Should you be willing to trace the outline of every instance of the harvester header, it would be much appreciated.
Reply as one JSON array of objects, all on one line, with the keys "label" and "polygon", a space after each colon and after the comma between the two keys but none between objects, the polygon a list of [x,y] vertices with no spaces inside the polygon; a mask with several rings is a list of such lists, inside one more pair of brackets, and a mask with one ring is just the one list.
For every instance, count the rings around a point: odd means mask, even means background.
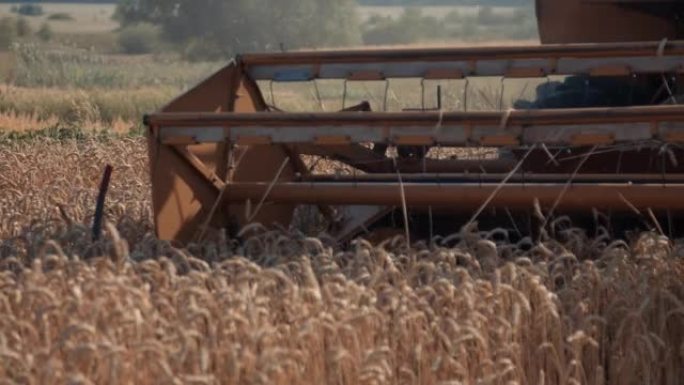
[{"label": "harvester header", "polygon": [[550,215],[599,211],[607,213],[641,215],[646,212],[671,224],[678,211],[684,210],[684,173],[680,162],[684,137],[684,106],[677,105],[677,92],[684,69],[684,42],[663,40],[655,42],[580,44],[487,48],[324,51],[244,55],[147,119],[156,227],[160,238],[186,242],[199,240],[213,229],[237,229],[251,222],[290,227],[299,207],[315,207],[327,232],[341,240],[381,227],[394,226],[415,230],[450,231],[469,221],[489,218],[520,233],[533,225],[532,210]]}]

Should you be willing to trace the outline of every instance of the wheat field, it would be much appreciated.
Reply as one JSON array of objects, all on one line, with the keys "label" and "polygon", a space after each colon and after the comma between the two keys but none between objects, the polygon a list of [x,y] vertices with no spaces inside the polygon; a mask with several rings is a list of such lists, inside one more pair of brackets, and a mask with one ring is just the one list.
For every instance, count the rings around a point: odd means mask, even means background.
[{"label": "wheat field", "polygon": [[[591,235],[560,220],[551,223],[552,229],[538,244],[527,238],[517,242],[507,241],[501,230],[482,231],[473,226],[452,235],[409,245],[399,236],[377,244],[362,239],[340,246],[325,235],[250,225],[235,240],[220,232],[209,241],[179,249],[154,237],[145,139],[137,135],[141,113],[155,109],[220,66],[217,62],[184,63],[157,54],[134,57],[116,55],[92,42],[114,42],[113,6],[44,4],[46,15],[29,19],[35,30],[54,13],[66,13],[74,20],[48,21],[60,38],[51,44],[22,44],[0,55],[0,278],[0,384],[96,384],[357,385],[684,385],[684,242],[653,233],[638,234],[626,240],[613,239],[605,230]],[[386,98],[389,110],[436,104],[436,84],[428,84],[428,101],[416,98],[420,84],[350,88],[350,104],[362,97],[371,101],[376,111]],[[287,110],[326,110],[309,83],[267,94],[269,103]],[[108,163],[115,167],[107,200],[103,238],[93,242],[90,229],[101,172]],[[470,98],[476,110],[491,108],[504,97],[495,96],[487,78]],[[345,108],[341,83],[322,93],[327,109]],[[444,84],[445,103],[460,109],[462,84]],[[375,15],[400,17],[402,8],[362,8],[363,20]],[[452,7],[426,9],[425,16],[443,17]],[[427,45],[462,45],[465,38],[431,41]],[[518,99],[525,93],[507,85],[506,90]],[[0,5],[0,14],[9,15],[10,5]],[[507,33],[494,35],[498,40],[516,38]],[[512,44],[509,40],[476,44]],[[519,88],[533,94],[534,85]],[[459,9],[466,17],[476,10]]]},{"label": "wheat field", "polygon": [[[324,236],[313,239],[295,231],[268,230],[256,225],[243,230],[243,242],[218,237],[214,241],[180,250],[156,240],[152,234],[145,143],[141,138],[85,138],[77,139],[23,138],[3,141],[0,156],[0,384],[418,384],[422,385],[491,384],[684,384],[684,255],[681,243],[649,232],[624,242],[604,236],[588,238],[579,229],[567,228],[540,244],[495,242],[500,233],[469,230],[408,248],[399,237],[375,246],[361,239],[342,249]],[[107,205],[107,231],[101,242],[91,242],[89,225],[101,170],[107,162],[116,166]]]}]

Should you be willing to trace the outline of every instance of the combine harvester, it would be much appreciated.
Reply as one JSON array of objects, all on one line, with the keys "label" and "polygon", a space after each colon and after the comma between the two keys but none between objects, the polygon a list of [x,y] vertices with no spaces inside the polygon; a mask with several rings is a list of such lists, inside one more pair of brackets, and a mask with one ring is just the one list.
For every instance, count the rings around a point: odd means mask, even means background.
[{"label": "combine harvester", "polygon": [[244,55],[159,111],[146,117],[156,227],[159,238],[183,242],[200,240],[209,229],[236,229],[253,222],[290,226],[298,207],[316,207],[328,225],[329,233],[342,240],[379,228],[394,226],[417,237],[455,231],[469,221],[506,227],[519,234],[533,232],[552,218],[567,214],[578,221],[626,230],[634,222],[646,222],[666,233],[676,232],[684,210],[684,107],[676,103],[684,87],[684,41],[678,41],[684,32],[684,1],[608,0],[537,0],[537,9],[542,45],[519,47],[291,52]]}]

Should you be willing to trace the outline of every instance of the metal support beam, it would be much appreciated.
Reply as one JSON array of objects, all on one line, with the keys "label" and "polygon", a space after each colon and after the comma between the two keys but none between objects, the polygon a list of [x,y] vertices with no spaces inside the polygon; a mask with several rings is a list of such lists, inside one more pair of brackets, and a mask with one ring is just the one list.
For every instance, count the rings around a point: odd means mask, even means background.
[{"label": "metal support beam", "polygon": [[[684,137],[684,105],[662,105],[637,107],[524,110],[508,112],[448,113],[420,112],[351,114],[347,113],[239,114],[201,114],[167,113],[148,115],[147,120],[152,124],[163,126],[160,135],[163,143],[177,144],[180,138],[198,143],[214,143],[228,141],[238,143],[242,141],[275,144],[296,144],[317,143],[321,146],[330,145],[340,146],[364,143],[390,143],[402,145],[440,145],[463,146],[472,145],[512,147],[544,142],[548,145],[576,146],[599,145],[650,140],[661,140],[665,142],[680,142]],[[324,139],[335,138],[334,142]]]},{"label": "metal support beam", "polygon": [[[527,210],[532,209],[536,198],[543,207],[551,207],[559,200],[556,209],[562,211],[576,211],[585,210],[589,207],[597,207],[603,210],[632,211],[631,207],[657,209],[684,210],[684,184],[640,184],[618,183],[574,184],[568,187],[565,183],[548,184],[530,183],[511,183],[502,187],[490,203],[491,207]],[[267,201],[281,203],[344,205],[383,205],[398,206],[402,204],[399,186],[395,183],[291,183],[276,183],[269,191]],[[495,191],[499,185],[494,183],[405,183],[404,188],[406,203],[409,207],[435,207],[446,208],[458,211],[469,212],[483,204]],[[225,196],[226,200],[238,202],[263,197],[269,187],[269,183],[237,183],[231,185]]]},{"label": "metal support beam", "polygon": [[[253,80],[296,81],[307,81],[315,79],[347,79],[358,72],[379,74],[384,78],[424,78],[433,73],[458,73],[464,76],[513,76],[521,74],[531,77],[541,77],[552,75],[589,74],[607,66],[628,68],[632,73],[663,73],[679,71],[684,60],[684,42],[669,42],[660,53],[660,42],[619,43],[607,44],[579,44],[509,47],[366,50],[346,50],[243,55],[239,59]],[[652,58],[662,52],[657,61]]]}]

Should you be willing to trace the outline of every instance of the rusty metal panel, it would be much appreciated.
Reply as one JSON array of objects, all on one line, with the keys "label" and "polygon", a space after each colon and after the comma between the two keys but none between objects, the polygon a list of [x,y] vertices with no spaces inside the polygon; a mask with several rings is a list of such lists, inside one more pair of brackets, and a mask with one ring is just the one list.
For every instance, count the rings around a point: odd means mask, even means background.
[{"label": "rusty metal panel", "polygon": [[[219,206],[211,219],[207,217],[216,204],[220,192],[200,173],[172,148],[171,143],[163,141],[159,133],[164,131],[152,122],[148,122],[150,128],[148,141],[149,148],[155,222],[158,236],[162,239],[176,240],[184,243],[191,241],[202,231],[201,226],[207,222],[215,226],[227,226],[229,212],[235,214],[238,223],[244,223],[244,211],[244,207],[238,204],[228,207]],[[243,112],[255,112],[261,98],[243,77],[238,66],[231,64],[162,109],[166,114],[178,111],[198,113]],[[235,152],[241,160],[241,166],[233,176],[234,181],[260,181],[272,179],[278,166],[287,158],[282,148],[275,147],[245,148]],[[198,159],[203,166],[223,180],[229,179],[229,143],[222,139],[205,143],[196,140],[188,141],[187,151]],[[287,224],[294,209],[292,205],[281,206],[267,205],[252,219],[266,223],[281,222]],[[292,178],[294,171],[290,165],[282,174],[282,178]],[[202,128],[195,128],[189,137],[193,139]]]},{"label": "rusty metal panel", "polygon": [[[239,146],[234,156],[234,170],[229,182],[244,182],[263,181],[270,182],[274,180],[293,180],[296,170],[284,146],[273,145]],[[268,225],[278,224],[287,227],[291,220],[295,207],[291,204],[258,206],[260,199],[249,203],[259,212],[248,213],[245,206],[246,202],[240,202],[227,208],[232,221],[241,226],[251,222],[258,222]],[[236,99],[234,107],[234,113],[251,113],[266,110],[266,105],[256,85],[244,75],[240,80],[239,86],[236,92]],[[231,140],[232,143],[237,143],[237,140]]]},{"label": "rusty metal panel", "polygon": [[684,3],[684,0],[583,0],[584,2],[589,3],[605,3],[628,4],[653,4],[657,5],[668,4],[680,4]]},{"label": "rusty metal panel", "polygon": [[200,225],[201,212],[207,203],[215,201],[218,197],[218,191],[212,186],[183,159],[168,146],[160,145],[156,139],[156,129],[152,129],[148,139],[152,187],[152,196],[155,226],[158,236],[162,239],[183,242],[191,241]]},{"label": "rusty metal panel", "polygon": [[[148,142],[154,218],[157,234],[162,239],[184,242],[191,241],[199,229],[203,215],[218,197],[218,191],[207,183],[201,175],[169,146],[161,143],[159,126],[151,124],[148,133]],[[179,111],[192,112],[223,112],[231,110],[233,88],[239,71],[234,64],[230,64],[180,97],[168,104],[162,111],[169,112]],[[200,158],[211,170],[224,175],[227,167],[222,166],[226,147],[219,142],[189,146],[190,150]]]},{"label": "rusty metal panel", "polygon": [[572,0],[537,0],[537,13],[540,35],[542,43],[587,43],[610,42],[657,41],[665,38],[676,39],[681,37],[681,31],[678,27],[678,21],[673,14],[666,12],[668,3],[682,3],[670,1],[668,2],[642,1],[640,3],[652,3],[649,5],[661,7],[663,11],[654,13],[646,11],[637,7],[626,7],[625,4],[636,5],[636,1],[600,1]]}]

